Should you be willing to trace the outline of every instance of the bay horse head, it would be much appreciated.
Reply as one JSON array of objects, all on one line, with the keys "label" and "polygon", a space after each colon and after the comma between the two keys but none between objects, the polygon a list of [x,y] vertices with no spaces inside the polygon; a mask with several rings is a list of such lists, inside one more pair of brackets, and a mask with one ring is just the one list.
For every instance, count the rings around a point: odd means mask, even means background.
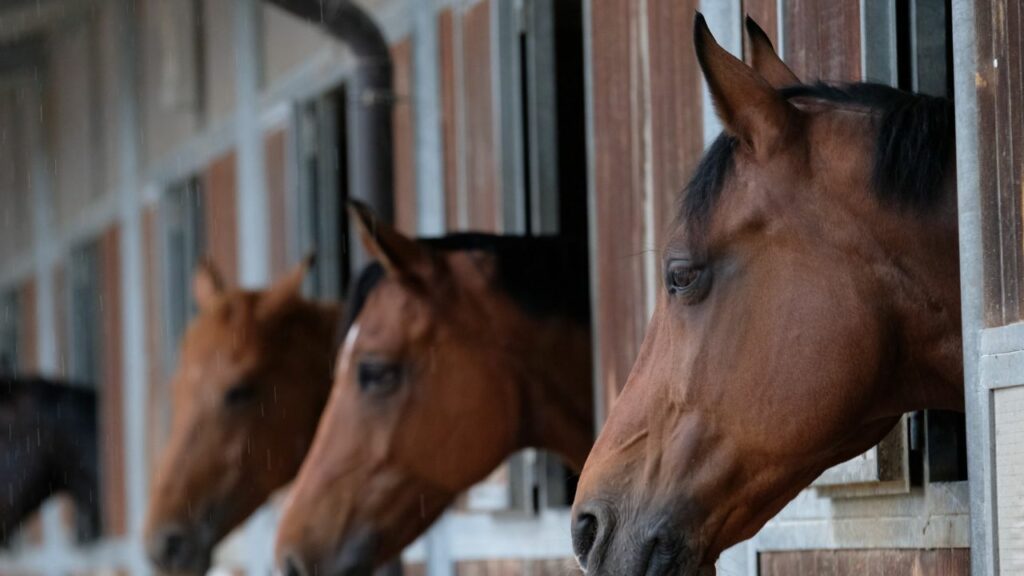
[{"label": "bay horse head", "polygon": [[307,258],[269,289],[261,291],[226,289],[213,265],[203,265],[194,276],[193,291],[199,312],[189,325],[181,343],[180,360],[172,381],[173,407],[171,431],[153,483],[145,535],[149,556],[160,568],[177,573],[206,573],[215,544],[261,505],[278,488],[292,480],[311,443],[316,425],[328,395],[339,314],[337,306],[305,300],[299,292],[311,258]]},{"label": "bay horse head", "polygon": [[4,491],[0,501],[0,545],[6,545],[25,520],[53,495],[64,493],[70,496],[74,504],[76,536],[79,542],[90,542],[99,536],[101,527],[98,447],[97,442],[97,402],[94,390],[84,385],[76,385],[33,377],[1,376],[0,381],[0,432],[0,484]]},{"label": "bay horse head", "polygon": [[546,448],[564,456],[578,471],[592,443],[591,372],[586,250],[556,238],[522,238],[463,233],[433,240],[414,241],[375,219],[364,206],[353,204],[350,211],[373,262],[360,276],[348,301],[348,329],[337,360],[334,386],[309,455],[288,498],[279,529],[275,552],[287,575],[365,575],[412,543],[461,492],[485,477],[514,451],[529,446]]},{"label": "bay horse head", "polygon": [[751,536],[823,471],[875,445],[906,411],[928,408],[963,409],[956,201],[954,191],[952,108],[949,102],[878,85],[798,85],[758,27],[748,20],[755,69],[720,48],[698,13],[694,35],[696,54],[725,131],[707,150],[682,198],[680,213],[662,250],[662,287],[639,355],[586,463],[573,508],[573,542],[578,561],[588,575],[711,575],[720,551]]}]

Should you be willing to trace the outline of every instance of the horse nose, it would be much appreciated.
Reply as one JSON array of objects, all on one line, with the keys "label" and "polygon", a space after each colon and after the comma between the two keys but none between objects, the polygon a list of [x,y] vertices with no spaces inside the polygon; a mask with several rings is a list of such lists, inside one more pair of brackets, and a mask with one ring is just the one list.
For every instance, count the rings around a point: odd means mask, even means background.
[{"label": "horse nose", "polygon": [[187,563],[188,547],[186,532],[179,526],[169,526],[160,529],[151,537],[148,543],[148,550],[151,560],[160,567],[166,569],[181,566]]},{"label": "horse nose", "polygon": [[301,559],[295,553],[288,553],[284,558],[281,572],[282,576],[308,576],[304,564]]},{"label": "horse nose", "polygon": [[571,529],[572,543],[576,558],[582,570],[586,571],[592,560],[599,554],[602,547],[606,545],[608,534],[611,528],[611,514],[606,507],[595,504],[584,504],[573,518]]}]

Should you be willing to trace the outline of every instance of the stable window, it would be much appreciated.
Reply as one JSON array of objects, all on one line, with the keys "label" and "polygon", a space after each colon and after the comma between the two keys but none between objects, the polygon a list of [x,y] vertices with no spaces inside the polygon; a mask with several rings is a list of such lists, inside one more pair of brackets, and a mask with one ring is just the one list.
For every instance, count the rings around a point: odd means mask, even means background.
[{"label": "stable window", "polygon": [[171,186],[161,199],[160,210],[161,237],[163,258],[164,302],[164,364],[169,374],[177,365],[179,344],[189,320],[195,312],[195,305],[192,299],[192,277],[203,256],[205,250],[203,201],[198,177],[189,177]]},{"label": "stable window", "polygon": [[18,290],[10,289],[0,293],[0,375],[19,373],[19,319],[20,311]]},{"label": "stable window", "polygon": [[[495,4],[493,25],[496,30],[499,107],[503,229],[507,234],[558,235],[578,242],[581,247],[587,245],[586,152],[584,73],[583,3],[577,0],[520,0]],[[575,493],[575,477],[563,464],[559,457],[540,450],[527,450],[509,459],[509,508],[535,513],[545,508],[570,506]]]},{"label": "stable window", "polygon": [[291,200],[290,219],[290,257],[294,262],[310,251],[316,252],[317,263],[308,274],[305,287],[308,295],[329,300],[341,300],[351,275],[348,252],[346,248],[347,231],[345,213],[348,184],[345,113],[345,91],[341,87],[299,104],[294,108],[291,125],[294,182],[298,193]]},{"label": "stable window", "polygon": [[[67,334],[68,338],[67,361],[68,376],[72,381],[96,387],[103,375],[102,294],[102,283],[100,261],[100,246],[98,241],[92,240],[81,244],[71,250],[67,266]],[[112,306],[118,303],[107,303]]]}]

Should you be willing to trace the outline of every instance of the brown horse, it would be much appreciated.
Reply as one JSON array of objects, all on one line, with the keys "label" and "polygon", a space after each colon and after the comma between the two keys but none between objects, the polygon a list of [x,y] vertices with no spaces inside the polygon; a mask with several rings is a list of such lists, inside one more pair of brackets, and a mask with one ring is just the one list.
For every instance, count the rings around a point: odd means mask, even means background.
[{"label": "brown horse", "polygon": [[218,274],[211,266],[199,268],[193,286],[199,313],[189,326],[182,341],[180,362],[173,380],[173,415],[171,435],[154,481],[145,539],[150,557],[161,569],[181,573],[203,574],[209,566],[214,545],[255,510],[278,488],[293,479],[312,441],[317,421],[328,396],[340,314],[337,306],[309,301],[300,296],[301,285],[309,264],[309,258],[266,291],[224,290]]},{"label": "brown horse", "polygon": [[91,541],[99,536],[101,524],[97,435],[97,400],[95,392],[91,387],[52,381],[37,377],[0,376],[0,485],[3,491],[0,500],[0,546],[6,546],[10,538],[28,517],[49,497],[61,493],[69,495],[74,503],[77,540],[82,543]]},{"label": "brown horse", "polygon": [[952,106],[946,101],[870,84],[791,86],[796,80],[755,24],[748,22],[756,71],[717,45],[701,15],[696,16],[695,50],[725,131],[706,153],[683,197],[681,213],[663,250],[663,287],[636,363],[585,465],[574,505],[573,542],[579,563],[589,575],[711,575],[720,551],[749,537],[824,470],[878,443],[906,411],[928,408],[962,409],[963,398],[956,200],[954,191]]},{"label": "brown horse", "polygon": [[557,452],[579,470],[592,443],[591,372],[586,252],[556,238],[515,238],[473,234],[455,235],[431,241],[413,241],[374,219],[363,207],[351,210],[368,251],[377,260],[361,275],[356,293],[350,295],[350,325],[338,359],[334,388],[309,456],[290,495],[278,533],[277,557],[287,575],[361,575],[398,553],[424,531],[459,494],[484,477],[517,449],[534,445]]}]

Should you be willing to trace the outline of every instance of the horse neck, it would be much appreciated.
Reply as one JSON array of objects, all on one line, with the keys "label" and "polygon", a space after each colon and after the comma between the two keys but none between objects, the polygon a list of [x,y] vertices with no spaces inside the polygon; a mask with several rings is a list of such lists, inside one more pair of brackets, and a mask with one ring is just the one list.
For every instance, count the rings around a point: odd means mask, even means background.
[{"label": "horse neck", "polygon": [[901,364],[896,369],[896,379],[902,383],[898,409],[905,411],[928,408],[963,410],[963,373],[957,216],[954,180],[951,176],[946,183],[946,203],[933,212],[922,216],[894,214],[893,229],[900,231],[890,237],[889,251],[890,284],[886,288],[892,299],[902,333],[900,337]]},{"label": "horse neck", "polygon": [[560,454],[577,470],[581,469],[594,440],[592,404],[590,334],[588,329],[567,318],[561,317],[540,320],[524,317],[506,332],[507,350],[516,350],[519,370],[514,371],[522,400],[521,447],[538,447]]}]

